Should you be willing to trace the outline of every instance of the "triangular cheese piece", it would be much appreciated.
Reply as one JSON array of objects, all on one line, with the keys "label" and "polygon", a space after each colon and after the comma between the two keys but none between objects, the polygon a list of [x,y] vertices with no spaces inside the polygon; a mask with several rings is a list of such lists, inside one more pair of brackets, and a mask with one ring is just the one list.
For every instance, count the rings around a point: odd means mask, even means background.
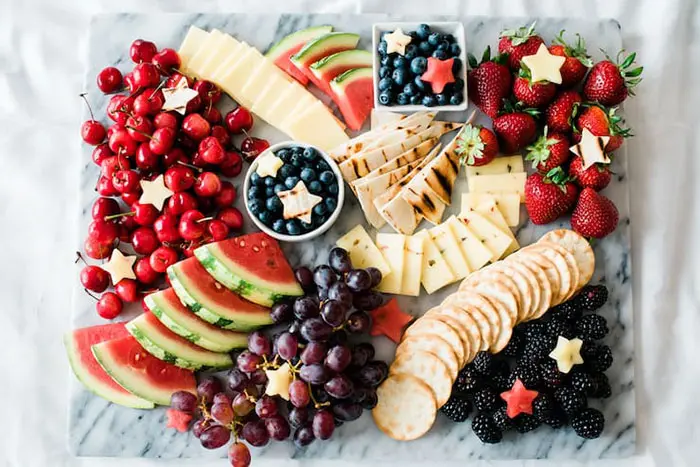
[{"label": "triangular cheese piece", "polygon": [[218,39],[223,36],[223,33],[217,29],[213,29],[202,43],[197,51],[189,61],[187,66],[189,71],[189,74],[198,77],[205,78],[202,74],[203,64],[207,62],[208,58],[215,52]]},{"label": "triangular cheese piece", "polygon": [[350,257],[354,269],[365,269],[368,267],[375,267],[381,271],[383,276],[387,276],[391,273],[391,269],[384,259],[381,253],[362,226],[363,225],[357,225],[336,242],[337,246],[346,250]]},{"label": "triangular cheese piece", "polygon": [[180,46],[178,52],[181,62],[181,69],[186,72],[188,71],[188,65],[190,61],[198,51],[203,43],[209,35],[209,33],[195,26],[190,26],[187,33]]},{"label": "triangular cheese piece", "polygon": [[493,255],[491,251],[484,244],[467,226],[455,216],[451,216],[442,224],[448,225],[454,234],[469,265],[471,271],[475,271],[480,269],[488,263]]},{"label": "triangular cheese piece", "polygon": [[513,191],[509,192],[477,193],[462,193],[462,211],[467,206],[473,206],[478,205],[482,200],[493,199],[506,222],[509,227],[518,227],[520,219],[520,196],[518,192]]}]

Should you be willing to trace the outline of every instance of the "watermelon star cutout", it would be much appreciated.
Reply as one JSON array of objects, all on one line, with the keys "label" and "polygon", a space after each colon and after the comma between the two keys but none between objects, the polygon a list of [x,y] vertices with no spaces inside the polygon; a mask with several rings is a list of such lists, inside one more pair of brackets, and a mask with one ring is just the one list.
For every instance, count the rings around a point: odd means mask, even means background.
[{"label": "watermelon star cutout", "polygon": [[397,53],[402,56],[405,55],[405,49],[407,45],[409,45],[412,39],[411,36],[405,34],[401,28],[398,28],[391,33],[385,35],[384,39],[387,45],[387,54],[393,53]]},{"label": "watermelon star cutout", "polygon": [[285,363],[275,370],[265,370],[268,381],[265,391],[265,394],[272,396],[278,395],[283,399],[289,401],[289,386],[292,380],[292,376],[289,363]]},{"label": "watermelon star cutout", "polygon": [[125,256],[119,249],[114,249],[108,262],[104,263],[101,267],[110,275],[113,285],[115,285],[123,279],[137,279],[133,270],[133,266],[137,258],[135,255]]},{"label": "watermelon star cutout", "polygon": [[536,391],[527,389],[518,377],[510,390],[500,394],[500,396],[507,404],[506,414],[511,419],[522,413],[533,415],[533,410],[532,403],[539,393]]},{"label": "watermelon star cutout", "polygon": [[454,59],[440,60],[434,57],[428,57],[427,62],[427,68],[421,77],[421,80],[430,83],[433,93],[441,93],[447,84],[456,82],[452,71]]},{"label": "watermelon star cutout", "polygon": [[581,135],[581,139],[579,143],[570,147],[570,151],[581,157],[583,161],[583,169],[585,170],[597,163],[605,164],[609,164],[612,162],[605,152],[605,148],[610,140],[610,136],[596,136],[587,128],[583,128]]},{"label": "watermelon star cutout", "polygon": [[191,421],[193,416],[182,411],[170,408],[166,412],[166,416],[167,420],[166,425],[167,428],[173,428],[180,432],[187,432]]},{"label": "watermelon star cutout", "polygon": [[584,362],[580,352],[583,342],[580,338],[568,339],[559,335],[556,347],[549,355],[549,357],[555,360],[559,371],[563,373],[569,373],[575,364],[583,364]]},{"label": "watermelon star cutout", "polygon": [[408,323],[413,320],[412,316],[403,312],[399,307],[396,299],[392,298],[389,302],[374,310],[370,311],[372,321],[372,325],[369,332],[371,336],[376,336],[383,335],[387,337],[397,344],[400,342],[403,332],[403,330]]},{"label": "watermelon star cutout", "polygon": [[139,203],[144,204],[150,204],[160,211],[162,211],[165,200],[175,193],[165,186],[164,181],[164,176],[161,174],[152,181],[146,180],[139,181],[143,191],[139,199]]}]

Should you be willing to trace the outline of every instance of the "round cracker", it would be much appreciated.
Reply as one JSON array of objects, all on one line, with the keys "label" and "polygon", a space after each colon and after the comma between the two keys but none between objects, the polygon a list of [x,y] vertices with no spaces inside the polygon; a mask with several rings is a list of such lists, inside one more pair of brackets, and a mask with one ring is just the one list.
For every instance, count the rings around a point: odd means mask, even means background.
[{"label": "round cracker", "polygon": [[434,424],[437,414],[437,405],[432,389],[417,377],[400,373],[390,375],[377,389],[378,403],[372,411],[372,416],[378,428],[388,436],[399,441],[407,441],[416,439],[424,435]]},{"label": "round cracker", "polygon": [[469,286],[476,288],[481,293],[481,288],[486,287],[487,295],[492,295],[497,298],[506,305],[508,314],[508,322],[511,328],[517,322],[520,306],[520,292],[513,279],[498,268],[490,267],[480,274],[475,274],[466,278],[460,286],[465,288]]},{"label": "round cracker", "polygon": [[576,290],[579,275],[574,256],[561,246],[548,242],[531,244],[525,250],[537,252],[551,261],[557,269],[561,281],[559,291],[555,305],[563,302],[569,299]]},{"label": "round cracker", "polygon": [[[512,303],[507,304],[499,297],[508,297],[509,292],[499,283],[485,281],[481,284],[477,285],[476,291],[486,298],[496,309],[499,320],[499,324],[495,332],[496,340],[489,349],[494,353],[500,352],[508,343],[511,340],[514,323],[511,319],[511,314],[509,310],[513,305]],[[510,301],[514,301],[511,295]]]},{"label": "round cracker", "polygon": [[511,278],[520,292],[521,300],[517,319],[515,324],[523,321],[528,315],[532,314],[534,309],[538,306],[539,302],[540,292],[536,282],[530,270],[520,263],[516,262],[507,262],[503,261],[495,264],[499,270]]},{"label": "round cracker", "polygon": [[548,258],[536,250],[528,250],[524,249],[519,252],[523,257],[528,258],[536,263],[545,273],[551,287],[552,297],[550,305],[550,308],[559,303],[559,299],[561,296],[561,287],[562,279],[559,271],[555,264]]},{"label": "round cracker", "polygon": [[572,230],[566,229],[557,229],[547,233],[538,241],[548,241],[560,245],[571,253],[575,257],[579,272],[579,280],[576,287],[578,291],[589,282],[594,274],[595,266],[595,256],[592,248],[589,242],[582,236]]},{"label": "round cracker", "polygon": [[[525,321],[538,312],[542,298],[542,289],[538,281],[536,272],[527,263],[520,261],[517,255],[513,255],[503,262],[504,264],[508,264],[513,271],[517,271],[522,278],[523,276],[528,283],[529,292],[531,293],[530,307],[527,309],[521,308],[521,312],[519,316],[519,322]],[[551,288],[550,290],[550,303],[551,301]],[[539,272],[544,275],[542,271]]]},{"label": "round cracker", "polygon": [[433,316],[427,317],[420,318],[408,327],[403,337],[402,341],[413,336],[429,336],[436,335],[446,340],[450,345],[457,356],[460,362],[464,361],[466,353],[463,342],[457,330],[450,324],[445,321]]},{"label": "round cracker", "polygon": [[529,255],[514,255],[508,260],[513,261],[517,261],[528,267],[533,273],[541,293],[540,303],[534,314],[528,316],[527,320],[537,319],[542,316],[552,307],[555,295],[554,291],[558,284],[558,274],[555,267],[548,259],[538,255],[531,256]]},{"label": "round cracker", "polygon": [[448,342],[440,336],[432,335],[428,337],[411,337],[401,342],[397,349],[395,358],[399,358],[403,353],[411,354],[416,351],[425,351],[433,354],[439,358],[446,366],[450,374],[451,379],[455,380],[461,368],[461,363],[458,359],[456,354]]},{"label": "round cracker", "polygon": [[440,408],[446,403],[450,396],[454,379],[452,379],[446,365],[436,356],[431,353],[423,351],[416,351],[409,354],[405,353],[395,359],[390,368],[390,373],[395,374],[407,374],[412,375],[420,379],[430,387],[434,394],[437,407]]},{"label": "round cracker", "polygon": [[466,365],[466,361],[471,351],[470,337],[467,330],[462,325],[460,321],[453,316],[447,314],[441,313],[442,305],[438,307],[438,312],[434,312],[431,316],[436,319],[444,321],[451,326],[458,333],[464,349],[464,356],[461,362],[462,366]]},{"label": "round cracker", "polygon": [[476,324],[465,311],[460,308],[447,304],[443,304],[430,310],[423,316],[445,317],[451,325],[452,324],[459,328],[457,330],[464,344],[465,350],[465,359],[460,364],[464,366],[470,359],[471,354],[476,352],[473,348],[471,333],[473,333],[472,326],[476,326]]},{"label": "round cracker", "polygon": [[479,351],[485,351],[489,349],[496,337],[493,333],[491,325],[487,314],[498,313],[490,302],[470,289],[465,291],[459,291],[448,296],[442,304],[453,304],[465,311],[473,318],[477,325],[479,331],[478,340],[476,335],[472,336],[479,343],[471,350],[474,355]]}]

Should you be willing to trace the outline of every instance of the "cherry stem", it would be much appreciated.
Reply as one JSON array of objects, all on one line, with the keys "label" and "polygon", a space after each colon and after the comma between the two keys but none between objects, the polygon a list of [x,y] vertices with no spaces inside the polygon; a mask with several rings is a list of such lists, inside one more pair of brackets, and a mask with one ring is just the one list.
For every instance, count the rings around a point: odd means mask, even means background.
[{"label": "cherry stem", "polygon": [[99,299],[89,291],[88,290],[87,288],[84,288],[84,292],[96,301],[99,301]]},{"label": "cherry stem", "polygon": [[214,217],[213,216],[209,216],[195,221],[195,223],[201,223],[209,221],[214,219]]},{"label": "cherry stem", "polygon": [[120,213],[107,216],[104,216],[103,221],[107,221],[120,218],[126,216],[134,216],[136,213],[132,211],[130,212]]},{"label": "cherry stem", "polygon": [[80,96],[81,97],[83,98],[89,110],[89,111],[91,118],[92,121],[95,121],[94,115],[90,105],[89,102],[86,97],[87,93],[81,93]]},{"label": "cherry stem", "polygon": [[198,171],[200,174],[203,170],[203,169],[194,165],[187,163],[183,161],[178,160],[176,163],[192,169]]},{"label": "cherry stem", "polygon": [[80,261],[87,265],[87,263],[80,252],[78,251],[76,251],[76,258],[74,262],[74,264],[76,264]]},{"label": "cherry stem", "polygon": [[131,126],[127,125],[126,124],[125,128],[131,130],[132,130],[143,136],[148,138],[153,141],[153,137],[150,135],[146,133]]},{"label": "cherry stem", "polygon": [[157,87],[153,90],[151,94],[148,98],[149,101],[151,101],[155,94],[164,86],[165,82],[166,81],[161,81]]}]

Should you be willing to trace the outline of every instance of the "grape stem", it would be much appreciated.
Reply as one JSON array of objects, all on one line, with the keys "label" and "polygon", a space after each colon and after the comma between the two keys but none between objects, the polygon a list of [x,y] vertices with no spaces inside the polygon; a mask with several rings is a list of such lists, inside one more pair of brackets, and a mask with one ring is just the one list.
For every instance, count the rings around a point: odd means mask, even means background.
[{"label": "grape stem", "polygon": [[320,403],[314,398],[312,390],[311,385],[310,383],[307,383],[309,394],[311,400],[314,404],[314,409],[319,409],[323,407],[326,407],[331,405],[329,401],[324,402]]}]

